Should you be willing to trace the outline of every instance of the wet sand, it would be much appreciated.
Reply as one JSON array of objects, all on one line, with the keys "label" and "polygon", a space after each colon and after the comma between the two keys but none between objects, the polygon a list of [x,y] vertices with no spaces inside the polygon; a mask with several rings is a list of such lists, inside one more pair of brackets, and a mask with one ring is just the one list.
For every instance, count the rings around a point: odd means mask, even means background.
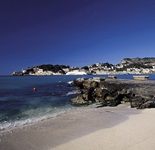
[{"label": "wet sand", "polygon": [[[0,138],[0,150],[63,150],[79,150],[96,149],[101,150],[105,149],[110,150],[116,149],[123,150],[128,148],[131,149],[137,146],[137,143],[142,143],[144,146],[148,139],[151,145],[151,139],[155,139],[155,116],[154,118],[155,111],[154,109],[146,110],[140,110],[132,109],[125,105],[121,105],[117,107],[109,107],[95,108],[93,107],[79,108],[76,110],[72,110],[69,112],[60,116],[39,122],[32,125],[22,127],[15,129],[11,132],[5,133],[1,133]],[[155,145],[153,148],[155,149]]]}]

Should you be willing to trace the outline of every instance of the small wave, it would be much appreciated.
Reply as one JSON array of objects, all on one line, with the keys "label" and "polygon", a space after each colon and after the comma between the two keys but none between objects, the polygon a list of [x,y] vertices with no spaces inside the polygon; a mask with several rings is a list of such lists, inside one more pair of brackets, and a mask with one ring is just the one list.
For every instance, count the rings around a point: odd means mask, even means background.
[{"label": "small wave", "polygon": [[77,94],[77,91],[70,91],[72,92],[68,92],[66,95],[66,96],[73,95]]},{"label": "small wave", "polygon": [[7,122],[7,121],[1,123],[0,126],[0,131],[3,132],[7,132],[17,128],[20,127],[27,125],[29,125],[37,122],[42,121],[46,119],[48,119],[56,117],[62,114],[64,114],[70,111],[72,108],[68,108],[61,110],[59,109],[55,112],[54,113],[43,116],[38,117],[34,117],[22,120],[18,120],[14,121],[10,122],[12,121]]},{"label": "small wave", "polygon": [[73,81],[69,81],[66,83],[71,84],[72,84]]}]

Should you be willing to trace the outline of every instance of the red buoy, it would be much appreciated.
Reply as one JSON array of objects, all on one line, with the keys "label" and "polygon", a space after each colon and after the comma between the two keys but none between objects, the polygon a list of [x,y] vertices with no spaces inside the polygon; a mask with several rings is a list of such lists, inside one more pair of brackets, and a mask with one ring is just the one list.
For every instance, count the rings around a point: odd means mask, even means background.
[{"label": "red buoy", "polygon": [[34,86],[33,91],[36,92],[36,88]]}]

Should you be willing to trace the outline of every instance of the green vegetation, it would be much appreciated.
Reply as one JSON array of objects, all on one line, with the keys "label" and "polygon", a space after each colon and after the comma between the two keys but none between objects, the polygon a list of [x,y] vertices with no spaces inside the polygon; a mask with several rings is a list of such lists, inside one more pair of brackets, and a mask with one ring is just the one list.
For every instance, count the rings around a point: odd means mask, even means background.
[{"label": "green vegetation", "polygon": [[105,67],[106,65],[107,68],[111,68],[113,65],[114,67],[114,65],[107,62],[106,63],[102,63],[102,66]]},{"label": "green vegetation", "polygon": [[134,64],[130,64],[126,67],[129,68],[139,68],[137,69],[144,68],[152,68],[152,66],[150,65],[146,65],[138,63],[132,63]]},{"label": "green vegetation", "polygon": [[129,68],[133,68],[142,69],[140,68],[146,69],[146,68],[150,69],[153,67],[150,65],[146,65],[138,63],[132,63],[134,64],[130,64],[126,66],[123,66],[123,68],[116,68],[116,71],[125,71]]},{"label": "green vegetation", "polygon": [[55,73],[58,72],[60,72],[64,74],[65,72],[62,70],[70,67],[69,66],[61,65],[55,65],[48,64],[44,65],[36,66],[39,68],[44,70],[42,71],[51,71]]},{"label": "green vegetation", "polygon": [[93,64],[92,66],[93,68],[97,67],[96,64]]},{"label": "green vegetation", "polygon": [[[117,72],[124,71],[130,71],[128,72],[136,71],[140,73],[146,72],[155,73],[154,69],[153,69],[155,65],[155,58],[148,57],[142,58],[138,58],[138,57],[136,58],[124,58],[119,64],[115,65],[111,64],[107,62],[103,63],[99,63],[93,64],[90,66],[85,66],[81,68],[82,69],[87,72],[89,73],[93,73],[94,74],[98,73],[98,71],[113,71]],[[39,71],[43,72],[42,71],[46,73],[46,71],[50,71],[54,73],[66,74],[69,71],[79,70],[81,69],[77,67],[72,67],[64,65],[57,65],[47,64],[43,64],[38,66],[28,67],[28,68],[25,72],[19,71],[21,72],[16,72],[13,74],[20,75],[26,75],[38,73],[39,69],[43,69]],[[144,70],[143,72],[143,69],[151,69],[149,70]],[[140,70],[137,70],[138,69]]]},{"label": "green vegetation", "polygon": [[80,69],[83,69],[87,71],[89,70],[89,67],[87,66],[85,66]]}]

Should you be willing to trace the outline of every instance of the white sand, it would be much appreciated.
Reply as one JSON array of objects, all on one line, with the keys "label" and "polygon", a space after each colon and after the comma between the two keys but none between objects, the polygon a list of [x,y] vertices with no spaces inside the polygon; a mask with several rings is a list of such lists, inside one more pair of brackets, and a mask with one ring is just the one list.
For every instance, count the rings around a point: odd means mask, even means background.
[{"label": "white sand", "polygon": [[0,150],[155,150],[155,109],[138,110],[129,108],[125,106],[120,107],[108,108],[93,108],[89,109],[85,108],[76,110],[58,117],[42,121],[30,126],[21,127],[11,132],[4,134],[0,134]]},{"label": "white sand", "polygon": [[125,121],[115,126],[110,128],[104,129],[91,133],[87,135],[71,141],[51,149],[52,150],[155,150],[155,109],[146,109],[148,110],[143,110],[141,114],[132,115]]}]

